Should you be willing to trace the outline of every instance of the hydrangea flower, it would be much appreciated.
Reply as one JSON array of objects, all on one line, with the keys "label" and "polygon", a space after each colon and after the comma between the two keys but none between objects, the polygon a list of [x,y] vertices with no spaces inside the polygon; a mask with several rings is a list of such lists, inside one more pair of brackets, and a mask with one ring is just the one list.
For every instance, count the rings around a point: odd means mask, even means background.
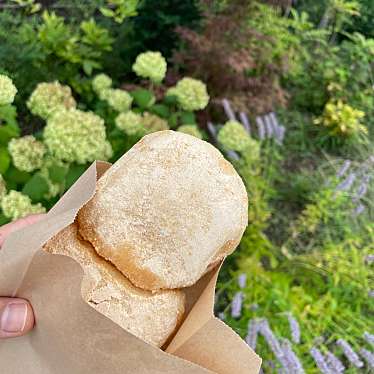
[{"label": "hydrangea flower", "polygon": [[2,199],[5,196],[7,192],[5,180],[3,178],[1,174],[0,175],[0,203]]},{"label": "hydrangea flower", "polygon": [[132,97],[127,91],[119,89],[107,89],[102,91],[102,99],[106,100],[111,107],[115,110],[119,112],[124,112],[130,109],[133,99]]},{"label": "hydrangea flower", "polygon": [[32,93],[27,103],[28,107],[33,114],[41,117],[46,120],[53,114],[57,112],[62,109],[68,109],[76,107],[76,103],[72,95],[70,87],[62,85],[57,81],[49,83],[39,83],[35,89]]},{"label": "hydrangea flower", "polygon": [[179,127],[177,131],[194,136],[200,139],[202,139],[203,138],[201,133],[197,126],[192,124],[190,125],[183,125]]},{"label": "hydrangea flower", "polygon": [[126,112],[120,113],[115,120],[115,123],[117,127],[118,128],[126,133],[126,134],[131,135],[142,134],[144,133],[144,129],[142,125],[142,116],[132,111],[128,111]]},{"label": "hydrangea flower", "polygon": [[112,156],[112,149],[106,138],[105,128],[103,119],[91,112],[85,112],[75,109],[61,110],[48,120],[47,125],[44,129],[44,140],[51,154],[58,159],[68,162],[75,162],[82,164],[93,161],[97,159],[106,160]]},{"label": "hydrangea flower", "polygon": [[101,98],[101,93],[107,89],[111,88],[112,84],[112,80],[110,77],[103,73],[96,75],[92,81],[92,85],[93,89],[97,95]]},{"label": "hydrangea flower", "polygon": [[165,59],[160,52],[155,52],[147,51],[149,52],[142,53],[138,55],[135,62],[132,67],[133,71],[140,77],[147,78],[156,83],[160,83],[164,79],[166,72],[167,68],[167,64]]},{"label": "hydrangea flower", "polygon": [[17,89],[10,78],[5,75],[0,75],[0,105],[4,105],[11,104],[14,100],[14,98],[17,92]]},{"label": "hydrangea flower", "polygon": [[5,195],[1,201],[1,207],[4,215],[8,218],[12,220],[16,220],[31,214],[44,213],[46,210],[40,203],[36,204],[32,204],[31,199],[27,196],[18,191],[11,190],[7,195]]},{"label": "hydrangea flower", "polygon": [[144,112],[143,114],[142,121],[143,126],[147,134],[158,131],[168,130],[169,128],[167,121],[156,115],[152,114],[148,112]]},{"label": "hydrangea flower", "polygon": [[12,158],[13,163],[16,168],[22,171],[30,172],[35,170],[41,168],[43,162],[43,158],[46,152],[46,148],[43,143],[35,139],[35,137],[31,135],[29,135],[19,138],[15,138],[10,141],[8,145],[8,149],[10,154]]},{"label": "hydrangea flower", "polygon": [[244,128],[239,122],[235,121],[228,121],[221,129],[218,134],[218,140],[222,145],[225,149],[229,150],[240,151],[238,152],[250,151],[253,159],[258,159],[260,150],[258,143],[253,139],[249,135]]},{"label": "hydrangea flower", "polygon": [[187,111],[194,111],[204,109],[207,105],[209,101],[209,97],[206,86],[202,81],[187,77],[179,81],[175,87],[170,88],[167,92],[166,96],[176,96],[179,104],[181,108]]}]

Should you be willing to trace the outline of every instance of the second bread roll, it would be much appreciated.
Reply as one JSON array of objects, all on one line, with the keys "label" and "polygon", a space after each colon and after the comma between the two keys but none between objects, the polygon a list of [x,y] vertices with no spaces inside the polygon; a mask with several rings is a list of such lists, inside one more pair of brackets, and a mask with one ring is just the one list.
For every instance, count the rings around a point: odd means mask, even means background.
[{"label": "second bread roll", "polygon": [[72,224],[51,239],[45,244],[44,249],[51,253],[69,256],[79,263],[83,268],[85,275],[82,285],[82,297],[95,309],[129,332],[150,344],[159,347],[164,345],[181,321],[184,311],[185,297],[183,291],[162,291],[155,294],[135,287],[115,268],[96,253],[90,244],[79,238],[76,224]]}]

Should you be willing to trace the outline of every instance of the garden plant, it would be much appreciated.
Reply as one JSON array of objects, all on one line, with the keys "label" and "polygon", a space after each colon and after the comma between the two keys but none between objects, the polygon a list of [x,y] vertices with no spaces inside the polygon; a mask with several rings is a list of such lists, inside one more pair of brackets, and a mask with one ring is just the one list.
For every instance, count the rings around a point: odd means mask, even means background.
[{"label": "garden plant", "polygon": [[40,1],[28,0],[11,0],[0,3],[0,225],[30,214],[48,211],[94,160],[116,161],[144,135],[166,129],[180,131],[211,142],[232,162],[246,185],[249,201],[248,227],[238,248],[224,263],[216,293],[216,315],[230,325],[263,359],[263,373],[369,373],[374,371],[374,43],[373,25],[374,2],[368,0],[264,1],[220,0],[156,1],[91,0],[84,6],[77,0]]}]

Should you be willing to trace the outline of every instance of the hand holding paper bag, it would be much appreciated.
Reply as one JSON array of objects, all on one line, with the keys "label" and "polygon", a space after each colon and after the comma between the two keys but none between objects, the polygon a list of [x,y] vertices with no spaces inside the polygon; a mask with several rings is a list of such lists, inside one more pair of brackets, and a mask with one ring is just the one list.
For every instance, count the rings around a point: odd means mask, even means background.
[{"label": "hand holding paper bag", "polygon": [[[36,328],[27,336],[0,342],[0,366],[9,373],[20,373],[26,368],[29,374],[60,373],[176,373],[258,373],[261,361],[234,332],[213,316],[213,298],[218,269],[213,266],[234,249],[241,234],[229,225],[235,212],[230,212],[220,220],[214,220],[218,213],[213,210],[229,207],[232,202],[222,203],[215,192],[208,195],[201,214],[196,206],[192,212],[176,211],[170,204],[172,222],[168,223],[160,216],[161,231],[148,220],[146,227],[142,227],[143,217],[155,209],[154,200],[148,199],[155,191],[150,183],[135,183],[136,189],[144,189],[135,200],[124,193],[122,199],[111,203],[112,217],[109,211],[101,216],[91,207],[94,201],[99,204],[109,201],[104,188],[115,181],[121,184],[126,180],[126,173],[118,175],[118,162],[111,169],[109,164],[96,163],[80,178],[47,215],[46,219],[9,237],[0,253],[0,294],[10,296],[16,295],[31,301],[37,318]],[[119,323],[104,311],[95,312],[88,300],[84,301],[81,294],[87,287],[87,271],[78,260],[54,253],[64,253],[56,251],[43,252],[39,248],[74,222],[77,214],[88,201],[91,206],[88,218],[100,225],[85,224],[83,238],[98,252],[113,263],[139,287],[150,293],[183,292],[186,296],[184,320],[173,338],[168,343],[165,351],[146,343],[147,339]],[[129,169],[140,151],[145,153],[137,177],[147,178],[151,175],[156,184],[170,180],[170,175],[181,168],[179,162],[192,153],[190,179],[185,176],[175,182],[176,188],[161,191],[157,202],[160,213],[171,200],[176,207],[182,206],[189,192],[191,201],[200,197],[206,179],[221,180],[214,187],[235,204],[236,195],[230,191],[230,179],[233,174],[232,167],[224,168],[223,176],[204,174],[204,167],[196,167],[202,158],[194,156],[188,143],[196,140],[189,139],[180,143],[172,131],[152,135],[156,138],[168,138],[152,144],[152,136],[139,143],[124,157]],[[207,243],[201,242],[201,235],[195,236],[202,226],[182,217],[183,213],[206,217],[203,229],[211,240]],[[174,271],[164,272],[159,267],[160,259],[165,259],[181,269],[179,278],[167,278]],[[172,161],[165,162],[160,169],[157,164],[159,146],[165,151],[174,151]],[[152,240],[159,235],[168,248],[166,255]],[[170,235],[173,227],[178,228],[177,233],[186,228],[176,243]],[[124,229],[123,234],[105,232],[105,222],[111,222],[112,230]],[[138,276],[145,269],[152,273],[151,277]],[[189,265],[201,248],[201,258]],[[123,250],[131,261],[120,260]],[[122,243],[123,238],[127,245],[116,247],[115,242]],[[169,257],[173,249],[179,253],[176,257]],[[190,287],[175,291],[170,289],[190,285]],[[136,258],[144,253],[145,257],[139,263]],[[147,169],[147,155],[153,168]],[[125,220],[117,216],[122,208]],[[96,186],[96,178],[104,173],[103,177]],[[127,205],[135,201],[135,211]],[[151,252],[141,252],[144,245]],[[199,174],[206,178],[199,183]],[[167,153],[160,158],[166,161]],[[137,224],[140,229],[131,231]],[[211,154],[204,162],[210,162]],[[23,361],[16,359],[21,354]],[[217,233],[221,223],[222,231]],[[151,239],[150,246],[145,243]],[[81,223],[78,219],[78,231]]]},{"label": "hand holding paper bag", "polygon": [[[11,338],[21,336],[29,332],[34,327],[34,317],[32,307],[26,300],[14,298],[0,297],[0,339]],[[0,227],[0,249],[7,236],[9,236],[11,232],[14,232],[26,226],[31,225],[41,219],[44,215],[32,215]]]}]

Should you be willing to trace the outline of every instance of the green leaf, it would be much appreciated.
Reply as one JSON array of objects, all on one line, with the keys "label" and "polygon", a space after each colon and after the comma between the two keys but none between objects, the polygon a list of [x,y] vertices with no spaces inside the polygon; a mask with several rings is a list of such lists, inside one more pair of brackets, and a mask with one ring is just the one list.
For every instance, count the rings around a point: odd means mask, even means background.
[{"label": "green leaf", "polygon": [[0,145],[7,145],[8,142],[13,138],[19,137],[20,131],[18,127],[14,125],[10,124],[8,124],[4,126],[0,126]]},{"label": "green leaf", "polygon": [[66,176],[68,172],[68,168],[66,166],[62,166],[57,164],[54,164],[48,168],[48,174],[51,181],[55,183],[62,183],[65,179]]},{"label": "green leaf", "polygon": [[4,106],[0,106],[0,120],[2,120],[6,123],[13,126],[18,127],[16,118],[17,116],[16,107],[15,107],[11,105],[2,105]]},{"label": "green leaf", "polygon": [[168,106],[161,104],[154,104],[150,109],[151,112],[163,118],[169,118],[170,114],[170,110],[169,110]]},{"label": "green leaf", "polygon": [[155,97],[151,91],[144,89],[137,89],[139,90],[135,90],[130,93],[133,98],[134,98],[134,102],[140,107],[143,108],[147,108],[153,105],[155,101]]},{"label": "green leaf", "polygon": [[101,7],[100,10],[101,13],[106,17],[114,17],[115,14],[114,11],[108,8]]},{"label": "green leaf", "polygon": [[31,174],[24,171],[21,171],[16,168],[12,165],[11,165],[5,174],[5,179],[15,183],[18,184],[23,184],[27,182],[31,177]]},{"label": "green leaf", "polygon": [[11,161],[9,153],[7,149],[8,148],[2,147],[0,149],[0,174],[5,174],[8,169],[10,165],[10,161]]},{"label": "green leaf", "polygon": [[177,96],[173,95],[169,95],[164,97],[163,102],[168,105],[176,105],[178,103]]},{"label": "green leaf", "polygon": [[44,196],[49,190],[49,186],[47,181],[43,176],[38,173],[37,173],[32,176],[24,186],[22,190],[22,192],[30,197],[32,201],[37,202],[43,200]]},{"label": "green leaf", "polygon": [[170,126],[171,129],[172,127],[172,129],[177,127],[178,123],[179,113],[177,112],[178,113],[173,113],[169,118],[168,122]]},{"label": "green leaf", "polygon": [[196,120],[195,115],[193,112],[189,112],[185,111],[186,112],[181,112],[181,117],[180,115],[181,123],[184,124],[196,124]]},{"label": "green leaf", "polygon": [[68,172],[66,176],[66,187],[67,189],[71,187],[76,181],[85,171],[87,169],[87,165],[79,165],[74,164],[70,165]]},{"label": "green leaf", "polygon": [[0,213],[0,226],[4,225],[5,224],[10,222],[10,219],[6,217],[3,213]]}]

